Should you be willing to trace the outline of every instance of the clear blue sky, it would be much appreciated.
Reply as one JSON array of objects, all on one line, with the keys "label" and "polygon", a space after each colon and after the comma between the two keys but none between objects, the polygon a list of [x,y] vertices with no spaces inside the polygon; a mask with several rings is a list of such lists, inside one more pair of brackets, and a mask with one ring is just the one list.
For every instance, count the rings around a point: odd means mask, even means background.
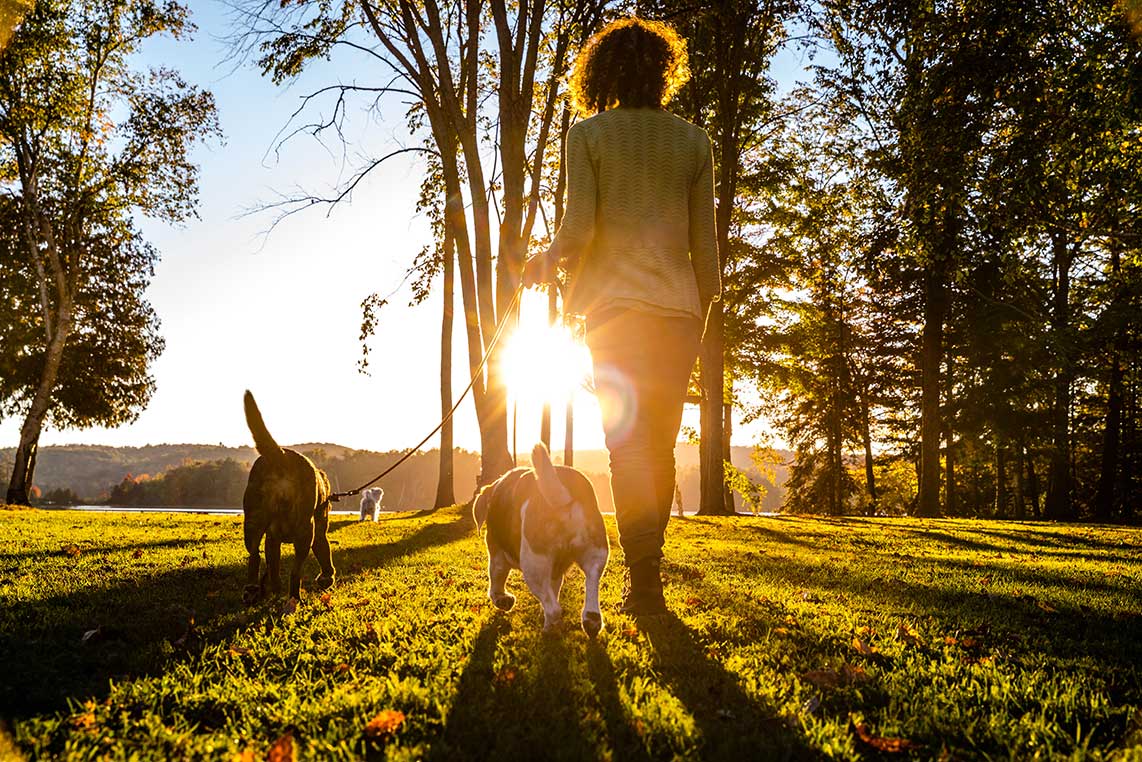
[{"label": "clear blue sky", "polygon": [[[421,174],[415,153],[392,160],[359,187],[352,200],[330,213],[314,208],[284,221],[267,238],[261,235],[272,219],[269,213],[242,217],[242,211],[296,189],[329,190],[341,176],[341,156],[302,136],[274,156],[275,136],[313,85],[371,77],[364,61],[340,57],[287,87],[276,87],[251,67],[226,63],[231,27],[224,4],[212,0],[192,4],[198,32],[192,42],[159,42],[146,49],[146,64],[173,66],[192,82],[215,93],[225,143],[200,149],[201,219],[176,228],[145,220],[144,232],[163,255],[148,295],[161,320],[167,349],[153,368],[158,390],[136,423],[115,429],[46,430],[40,444],[88,443],[131,445],[184,442],[250,444],[241,409],[241,394],[247,387],[255,393],[271,431],[281,443],[330,442],[376,450],[405,448],[420,440],[439,420],[439,296],[410,309],[408,289],[399,290],[384,311],[371,351],[372,377],[358,374],[360,300],[373,291],[387,294],[397,287],[413,257],[428,240],[428,225],[414,210]],[[403,105],[393,100],[377,120],[355,119],[350,134],[357,150],[377,154],[407,143]],[[585,449],[602,447],[597,405],[583,392],[576,399],[576,447]],[[538,403],[524,398],[520,414],[520,447],[525,451],[538,436]],[[478,449],[479,439],[471,404],[466,402],[457,419],[456,446]],[[462,325],[456,326],[454,387],[457,393],[467,381]],[[777,64],[786,82],[800,71],[797,53],[787,53]],[[19,420],[0,421],[0,442],[16,444]],[[749,444],[752,429],[735,431],[735,444]],[[555,441],[562,441],[561,416],[557,415]]]}]

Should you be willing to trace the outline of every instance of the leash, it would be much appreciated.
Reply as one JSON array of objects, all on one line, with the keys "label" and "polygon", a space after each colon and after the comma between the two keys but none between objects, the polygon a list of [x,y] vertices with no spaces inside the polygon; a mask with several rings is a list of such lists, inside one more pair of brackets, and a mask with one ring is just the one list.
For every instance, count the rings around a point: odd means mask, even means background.
[{"label": "leash", "polygon": [[405,453],[395,462],[369,481],[349,491],[332,493],[329,500],[336,503],[342,498],[356,495],[377,482],[404,463],[442,429],[445,424],[453,417],[481,374],[511,317],[521,298],[524,288],[522,279],[491,340],[488,344],[480,363],[474,372],[469,382],[453,406],[436,427],[431,430],[419,443]]}]

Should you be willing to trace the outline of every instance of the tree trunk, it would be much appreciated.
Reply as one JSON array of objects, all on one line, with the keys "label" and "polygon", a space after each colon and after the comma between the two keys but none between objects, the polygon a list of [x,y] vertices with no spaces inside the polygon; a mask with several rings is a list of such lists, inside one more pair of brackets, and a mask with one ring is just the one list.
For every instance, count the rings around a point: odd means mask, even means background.
[{"label": "tree trunk", "polygon": [[[1110,520],[1116,511],[1119,463],[1119,447],[1123,407],[1121,355],[1126,345],[1125,327],[1121,326],[1116,329],[1109,362],[1110,370],[1108,382],[1107,411],[1103,440],[1102,455],[1098,485],[1094,503],[1094,515],[1100,522]],[[1112,309],[1120,308],[1120,257],[1116,241],[1111,243],[1111,258],[1112,280],[1115,293],[1112,302]]]},{"label": "tree trunk", "polygon": [[[730,398],[725,402],[723,408],[723,460],[727,463],[732,463],[731,441],[733,428],[732,417],[733,406],[732,401],[732,384]],[[724,499],[729,513],[736,514],[737,510],[732,491],[728,483],[724,483]]]},{"label": "tree trunk", "polygon": [[72,310],[69,296],[65,296],[64,301],[56,311],[53,334],[48,344],[39,383],[20,431],[20,439],[14,457],[13,469],[6,495],[6,502],[15,505],[29,505],[29,493],[33,483],[36,454],[44,420],[50,407],[52,390],[54,390],[66,342],[72,328]]},{"label": "tree trunk", "polygon": [[1016,473],[1014,503],[1014,518],[1019,521],[1026,519],[1025,496],[1025,448],[1022,436],[1020,436],[1016,443]]},{"label": "tree trunk", "polygon": [[[945,516],[958,516],[958,505],[956,488],[953,416],[946,409],[943,422],[946,427],[946,439],[944,463],[945,467]],[[945,399],[949,405],[952,398],[952,390],[954,366],[950,352],[947,358],[947,369],[945,377]],[[978,497],[975,512],[978,513]]]},{"label": "tree trunk", "polygon": [[868,400],[868,390],[866,382],[861,391],[861,430],[864,453],[864,461],[867,493],[870,501],[868,515],[875,515],[878,500],[875,481],[874,462],[870,426],[870,406]]},{"label": "tree trunk", "polygon": [[1034,518],[1041,518],[1040,492],[1038,475],[1035,466],[1035,459],[1032,453],[1028,453],[1027,464],[1027,482],[1029,493],[1029,497],[1032,509],[1032,514]]},{"label": "tree trunk", "polygon": [[1008,496],[1006,466],[1006,455],[1001,438],[996,435],[995,450],[995,461],[996,479],[993,512],[996,518],[1006,518],[1008,514]]},{"label": "tree trunk", "polygon": [[700,405],[700,466],[701,496],[698,515],[729,515],[725,498],[725,490],[723,426],[723,370],[722,313],[720,301],[711,305],[704,339],[701,348],[699,367],[703,393]]},{"label": "tree trunk", "polygon": [[947,280],[943,267],[930,264],[924,278],[924,301],[920,359],[921,379],[920,478],[916,515],[922,517],[937,517],[940,513],[940,442],[943,431],[940,406],[940,366],[943,359],[943,332],[949,297]]},{"label": "tree trunk", "polygon": [[438,483],[434,506],[438,508],[455,504],[454,473],[453,421],[449,416],[454,403],[452,392],[452,340],[454,313],[454,242],[446,223],[445,231],[442,292],[443,296],[440,357],[440,391],[441,413],[444,422],[440,434],[440,445]]},{"label": "tree trunk", "polygon": [[1073,255],[1061,235],[1053,243],[1053,256],[1055,267],[1055,286],[1053,302],[1052,325],[1058,363],[1054,383],[1054,399],[1052,409],[1052,446],[1046,499],[1044,507],[1044,517],[1053,520],[1073,520],[1069,417],[1071,402],[1072,365],[1071,358],[1072,349],[1069,335],[1069,272]]}]

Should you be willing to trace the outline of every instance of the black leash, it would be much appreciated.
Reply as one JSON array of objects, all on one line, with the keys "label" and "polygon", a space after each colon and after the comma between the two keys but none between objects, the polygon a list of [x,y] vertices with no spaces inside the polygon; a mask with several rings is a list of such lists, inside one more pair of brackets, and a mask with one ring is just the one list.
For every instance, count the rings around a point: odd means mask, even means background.
[{"label": "black leash", "polygon": [[481,361],[467,385],[451,409],[434,429],[425,436],[417,445],[406,452],[395,462],[371,480],[354,489],[344,492],[334,492],[330,497],[330,502],[337,502],[343,497],[354,496],[371,486],[401,465],[417,452],[452,418],[480,376],[490,357],[492,351],[502,334],[520,300],[524,288],[522,281],[514,295],[482,357]]}]

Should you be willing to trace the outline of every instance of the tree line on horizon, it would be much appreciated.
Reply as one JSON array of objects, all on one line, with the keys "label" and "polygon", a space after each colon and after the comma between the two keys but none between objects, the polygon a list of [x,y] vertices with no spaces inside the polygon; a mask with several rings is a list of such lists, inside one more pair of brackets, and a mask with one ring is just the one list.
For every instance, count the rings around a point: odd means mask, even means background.
[{"label": "tree line on horizon", "polygon": [[[1132,0],[918,3],[909,0],[648,2],[342,0],[316,4],[244,0],[234,5],[233,53],[281,86],[323,60],[354,69],[353,82],[330,81],[306,96],[287,138],[345,139],[345,122],[380,107],[406,109],[406,145],[348,166],[335,194],[289,196],[264,210],[276,218],[349,201],[353,190],[392,155],[416,153],[424,169],[419,209],[432,222],[433,240],[408,264],[415,302],[441,291],[441,415],[450,409],[454,303],[459,303],[481,439],[481,478],[487,481],[510,467],[506,389],[495,359],[479,367],[499,323],[516,319],[512,305],[524,257],[546,245],[561,219],[566,181],[560,159],[573,114],[564,83],[577,51],[606,20],[630,13],[668,21],[688,39],[691,79],[669,108],[708,130],[715,146],[718,236],[726,293],[712,314],[692,390],[701,410],[701,513],[732,512],[731,488],[745,489],[728,460],[733,416],[764,417],[793,451],[785,504],[790,510],[835,514],[892,512],[900,501],[911,515],[1130,520],[1142,491],[1139,432],[1142,154],[1142,7]],[[30,481],[43,420],[66,426],[128,421],[150,396],[149,364],[161,348],[156,319],[142,296],[155,255],[129,226],[132,211],[178,220],[193,212],[197,170],[185,159],[188,146],[217,130],[210,97],[170,73],[161,86],[129,69],[124,51],[151,33],[188,31],[186,10],[172,3],[114,2],[114,44],[75,32],[87,7],[61,0],[36,5],[0,59],[0,165],[4,167],[5,268],[0,298],[0,412],[26,416],[8,497]],[[441,431],[435,505],[455,502],[451,424]],[[778,54],[805,56],[807,81],[783,91],[770,68]],[[114,123],[111,92],[99,56],[132,88],[126,121]],[[363,302],[362,344],[384,323],[383,298]],[[71,84],[40,105],[27,72]],[[29,174],[23,152],[28,135],[38,135],[37,171]]]}]

